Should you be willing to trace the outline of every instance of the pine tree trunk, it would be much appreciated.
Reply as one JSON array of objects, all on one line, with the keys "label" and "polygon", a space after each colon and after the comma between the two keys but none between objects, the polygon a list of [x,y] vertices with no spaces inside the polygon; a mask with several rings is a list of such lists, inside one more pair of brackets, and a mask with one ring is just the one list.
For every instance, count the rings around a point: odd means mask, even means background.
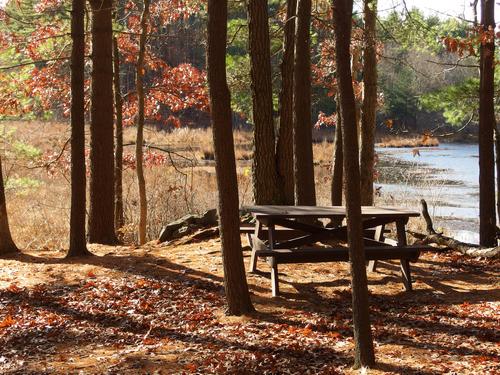
[{"label": "pine tree trunk", "polygon": [[[494,38],[489,42],[480,45],[480,82],[479,123],[479,170],[480,202],[479,206],[480,216],[480,245],[487,247],[491,247],[496,245],[496,223],[495,200],[495,178],[494,155],[494,142],[493,135],[495,124],[494,95]],[[481,23],[485,32],[487,32],[489,27],[495,30],[494,11],[495,4],[494,0],[481,0]]]},{"label": "pine tree trunk", "polygon": [[295,193],[293,143],[293,119],[294,115],[293,102],[293,93],[294,85],[293,77],[294,73],[295,41],[295,32],[296,24],[295,20],[297,4],[297,0],[287,0],[287,10],[286,23],[284,29],[284,48],[283,59],[281,65],[281,71],[282,85],[280,95],[280,119],[276,151],[276,155],[278,168],[279,181],[282,189],[283,203],[287,205],[293,205],[295,201]]},{"label": "pine tree trunk", "polygon": [[12,238],[8,221],[8,217],[6,205],[6,201],[4,183],[1,156],[0,159],[0,255],[2,255],[17,252],[18,249],[14,242]]},{"label": "pine tree trunk", "polygon": [[335,34],[336,58],[339,92],[341,102],[344,160],[345,189],[351,280],[352,294],[355,350],[355,368],[372,366],[375,362],[368,301],[368,291],[364,249],[361,211],[360,174],[358,158],[358,146],[355,102],[350,65],[350,49],[353,0],[333,0],[333,7]]},{"label": "pine tree trunk", "polygon": [[497,217],[499,221],[500,219],[500,136],[498,126],[495,126],[495,147],[496,153],[495,151],[496,179],[496,188],[497,190],[496,201]]},{"label": "pine tree trunk", "polygon": [[86,228],[85,224],[86,216],[86,176],[85,153],[85,131],[84,86],[85,40],[85,0],[73,0],[73,6],[71,14],[71,31],[72,43],[71,66],[71,202],[70,225],[70,246],[67,256],[71,257],[91,255],[86,246]]},{"label": "pine tree trunk", "polygon": [[360,169],[361,173],[361,201],[362,205],[373,205],[374,195],[373,183],[375,154],[375,132],[376,120],[377,98],[377,68],[376,45],[376,22],[377,0],[364,0],[364,23],[365,27],[364,34],[363,77],[364,85],[364,96],[362,106],[361,131]]},{"label": "pine tree trunk", "polygon": [[239,230],[239,205],[234,147],[230,93],[227,85],[226,68],[227,18],[227,0],[208,0],[208,30],[207,69],[212,122],[217,181],[219,196],[219,221],[223,261],[225,290],[229,314],[234,315],[244,314],[254,310],[250,298],[244,267]]},{"label": "pine tree trunk", "polygon": [[331,198],[331,202],[332,206],[338,206],[342,205],[343,195],[343,147],[342,126],[342,122],[340,106],[340,99],[337,95],[337,122],[335,134],[334,149],[332,164],[332,175]]},{"label": "pine tree trunk", "polygon": [[311,14],[311,0],[298,0],[297,21],[294,84],[294,144],[295,166],[295,185],[296,201],[297,205],[316,205],[315,184],[312,141],[311,100],[311,61],[310,38]]},{"label": "pine tree trunk", "polygon": [[123,197],[123,99],[121,94],[120,71],[120,66],[118,46],[116,37],[113,42],[114,82],[115,119],[116,122],[115,127],[115,172],[114,176],[115,192],[115,230],[117,231],[124,226]]},{"label": "pine tree trunk", "polygon": [[112,30],[112,0],[90,0],[92,11],[92,63],[91,115],[90,186],[90,205],[88,235],[89,243],[116,244],[117,240],[114,228],[114,145],[113,133],[114,125],[113,91]]},{"label": "pine tree trunk", "polygon": [[138,102],[138,118],[136,144],[136,168],[138,184],[140,216],[138,229],[139,235],[139,244],[142,245],[146,243],[147,215],[147,206],[146,187],[143,168],[143,134],[145,117],[144,112],[144,62],[146,45],[147,29],[147,25],[149,17],[149,0],[144,0],[143,5],[143,11],[140,22],[141,30],[138,59],[136,68],[136,86]]},{"label": "pine tree trunk", "polygon": [[273,116],[272,85],[268,15],[268,0],[249,0],[248,5],[249,50],[251,66],[251,72],[254,132],[253,175],[253,187],[255,204],[276,204],[280,202],[280,190],[278,184],[278,176],[275,155],[275,136]]}]

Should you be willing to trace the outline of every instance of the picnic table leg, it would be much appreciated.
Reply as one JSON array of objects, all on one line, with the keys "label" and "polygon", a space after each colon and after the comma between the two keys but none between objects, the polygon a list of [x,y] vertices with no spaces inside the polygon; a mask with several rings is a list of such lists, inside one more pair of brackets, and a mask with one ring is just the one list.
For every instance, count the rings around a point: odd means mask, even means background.
[{"label": "picnic table leg", "polygon": [[258,242],[259,237],[262,227],[262,225],[260,221],[256,221],[256,224],[254,234],[250,236],[252,238],[251,243],[252,250],[250,260],[249,268],[249,272],[252,273],[256,272],[257,268],[256,269],[257,261],[257,253],[256,255],[257,250],[261,250],[263,249],[259,249],[259,240]]},{"label": "picnic table leg", "polygon": [[[405,259],[400,259],[400,265],[404,287],[406,291],[412,291],[412,281],[410,269],[410,265],[409,260]],[[407,220],[404,221],[400,220],[396,222],[397,236],[398,246],[407,246],[406,230],[405,225],[406,227]]]},{"label": "picnic table leg", "polygon": [[272,256],[270,260],[271,264],[271,277],[272,297],[277,297],[279,294],[279,289],[278,268],[278,264],[275,258],[273,257]]},{"label": "picnic table leg", "polygon": [[[374,240],[376,241],[383,242],[384,238],[384,233],[385,225],[381,225],[376,227],[375,235]],[[368,264],[368,271],[370,272],[374,272],[376,271],[377,261],[375,260],[370,260]]]}]

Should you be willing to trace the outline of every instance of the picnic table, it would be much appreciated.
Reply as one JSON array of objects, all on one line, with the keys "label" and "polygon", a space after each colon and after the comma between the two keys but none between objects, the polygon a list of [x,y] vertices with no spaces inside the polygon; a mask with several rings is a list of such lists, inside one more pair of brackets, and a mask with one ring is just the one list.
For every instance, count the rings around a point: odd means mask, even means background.
[{"label": "picnic table", "polygon": [[[328,244],[332,241],[347,241],[347,226],[342,224],[331,228],[325,227],[318,219],[331,219],[335,222],[342,222],[346,215],[346,209],[342,206],[285,206],[263,205],[243,208],[252,215],[255,220],[255,226],[242,228],[242,232],[247,233],[252,250],[249,268],[249,272],[257,272],[257,261],[259,257],[265,258],[271,267],[271,277],[272,295],[276,297],[279,293],[278,264],[293,263],[310,263],[340,261],[349,261],[348,248],[344,246],[310,247],[318,243]],[[429,246],[415,245],[408,245],[406,237],[406,225],[411,217],[419,217],[419,213],[405,208],[362,206],[362,226],[364,230],[365,257],[369,262],[368,267],[369,271],[374,271],[378,260],[399,259],[404,287],[408,291],[412,291],[412,281],[410,271],[410,262],[418,259],[421,250],[427,250]],[[386,238],[386,226],[395,223],[397,240]]]}]

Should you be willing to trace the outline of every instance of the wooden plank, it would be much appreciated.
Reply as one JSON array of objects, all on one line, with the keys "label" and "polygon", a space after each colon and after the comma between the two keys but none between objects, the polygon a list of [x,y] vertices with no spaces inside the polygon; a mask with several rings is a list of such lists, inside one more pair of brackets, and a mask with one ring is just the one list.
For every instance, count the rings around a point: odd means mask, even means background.
[{"label": "wooden plank", "polygon": [[[345,206],[282,206],[264,205],[262,206],[252,206],[244,207],[244,209],[251,213],[256,218],[274,217],[289,218],[341,218],[345,217]],[[420,212],[397,207],[384,207],[362,206],[362,217],[418,217]]]},{"label": "wooden plank", "polygon": [[400,259],[400,264],[402,275],[403,284],[406,291],[411,291],[413,290],[412,285],[412,281],[409,260],[405,259]]},{"label": "wooden plank", "polygon": [[[376,227],[376,228],[374,236],[374,240],[380,242],[384,242],[385,225],[380,225]],[[370,260],[368,263],[368,272],[375,272],[376,270],[377,264],[377,260]]]},{"label": "wooden plank", "polygon": [[[403,283],[404,287],[406,291],[412,291],[412,280],[411,275],[410,264],[408,259],[400,259],[400,265]],[[396,223],[397,242],[398,246],[407,246],[406,228],[406,224],[408,220],[398,220]]]},{"label": "wooden plank", "polygon": [[250,235],[249,243],[250,241],[252,248],[251,258],[250,256],[249,272],[254,273],[257,269],[257,251],[266,249],[267,248],[263,242],[259,237],[261,234],[262,228],[262,224],[258,221],[255,226],[254,233]]},{"label": "wooden plank", "polygon": [[272,293],[272,297],[277,297],[279,294],[279,282],[278,267],[278,263],[275,258],[271,258],[271,279]]},{"label": "wooden plank", "polygon": [[[333,247],[331,248],[314,248],[262,250],[257,252],[258,257],[273,257],[277,259],[279,263],[313,263],[333,261],[349,261],[348,248],[344,247]],[[414,245],[400,248],[389,246],[382,247],[378,246],[365,248],[365,256],[367,260],[379,260],[402,259],[407,259],[411,261],[417,260],[420,252],[429,248],[428,246]]]},{"label": "wooden plank", "polygon": [[[278,249],[294,248],[314,244],[315,242],[319,242],[327,240],[347,240],[347,226],[335,228],[318,228],[318,232],[300,237],[288,241],[278,242],[273,248]],[[362,224],[364,229],[372,228],[377,226],[386,224],[394,221],[393,218],[384,217],[380,218],[374,218],[363,220]],[[281,225],[285,225],[285,219],[278,219]]]}]

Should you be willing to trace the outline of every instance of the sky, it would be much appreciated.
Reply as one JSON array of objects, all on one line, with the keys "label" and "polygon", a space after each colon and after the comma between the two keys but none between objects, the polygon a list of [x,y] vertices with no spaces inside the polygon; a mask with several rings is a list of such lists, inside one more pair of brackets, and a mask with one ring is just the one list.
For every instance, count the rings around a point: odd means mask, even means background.
[{"label": "sky", "polygon": [[[456,16],[472,20],[473,16],[472,9],[470,5],[471,0],[405,0],[408,9],[415,7],[419,8],[427,15],[437,15],[443,18],[451,16]],[[378,0],[378,6],[379,12],[382,15],[395,8],[399,9],[404,9],[403,0]],[[497,23],[500,18],[500,6],[497,0],[496,5],[495,12]],[[478,15],[480,10],[478,5]]]},{"label": "sky", "polygon": [[[408,10],[413,7],[417,7],[423,10],[426,15],[437,15],[443,18],[450,16],[466,17],[465,18],[471,20],[473,19],[472,12],[470,5],[471,0],[405,0]],[[400,10],[404,9],[403,4],[403,0],[378,0],[378,8],[381,15],[390,11],[395,8]],[[496,7],[495,11],[497,22],[500,20],[500,1],[496,1]],[[0,6],[3,6],[7,0],[0,0]]]}]

